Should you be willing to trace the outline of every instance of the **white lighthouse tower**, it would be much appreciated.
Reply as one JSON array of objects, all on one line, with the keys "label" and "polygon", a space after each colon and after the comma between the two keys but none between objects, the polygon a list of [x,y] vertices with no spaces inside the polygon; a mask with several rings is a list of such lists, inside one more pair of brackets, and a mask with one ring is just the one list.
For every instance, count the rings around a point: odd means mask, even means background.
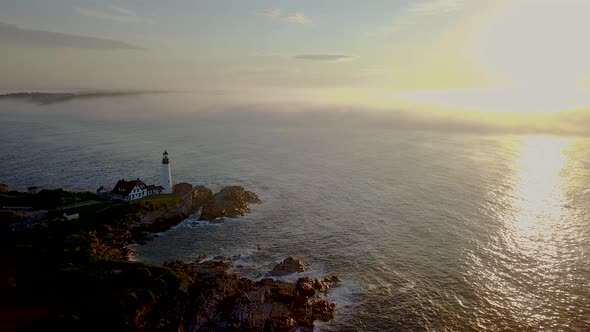
[{"label": "white lighthouse tower", "polygon": [[166,150],[163,154],[162,165],[162,187],[164,188],[163,193],[166,194],[170,194],[173,192],[172,189],[172,183],[170,166],[170,162],[169,160],[167,151]]}]

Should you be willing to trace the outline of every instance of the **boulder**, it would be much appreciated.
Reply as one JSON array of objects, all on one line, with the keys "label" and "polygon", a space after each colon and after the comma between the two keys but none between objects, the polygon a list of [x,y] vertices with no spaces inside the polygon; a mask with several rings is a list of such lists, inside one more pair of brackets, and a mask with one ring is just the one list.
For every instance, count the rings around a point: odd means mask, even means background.
[{"label": "boulder", "polygon": [[266,322],[264,327],[264,331],[276,331],[287,332],[296,331],[297,327],[297,322],[293,318],[289,317],[270,317]]},{"label": "boulder", "polygon": [[302,260],[291,257],[287,257],[289,258],[284,259],[281,263],[277,264],[269,274],[270,276],[274,276],[279,277],[284,276],[298,272],[303,272],[307,271],[308,264]]},{"label": "boulder", "polygon": [[313,306],[311,318],[315,321],[315,320],[322,321],[328,321],[334,318],[335,314],[336,304],[331,302],[324,298],[314,299],[312,302],[312,306]]},{"label": "boulder", "polygon": [[249,212],[249,204],[258,204],[262,202],[255,193],[246,190],[240,186],[231,186],[223,188],[220,192],[213,195],[213,199],[208,201],[203,207],[200,218],[202,220],[214,221],[216,219],[225,217],[232,218],[245,215]]},{"label": "boulder", "polygon": [[322,293],[327,293],[330,287],[330,284],[322,280],[318,279],[316,279],[313,286],[315,290],[316,290]]},{"label": "boulder", "polygon": [[332,283],[333,284],[338,284],[340,283],[340,279],[336,276],[329,276],[331,277],[326,277],[324,278],[324,282]]},{"label": "boulder", "polygon": [[315,289],[320,292],[326,294],[329,290],[331,288],[339,285],[340,281],[338,277],[336,276],[333,276],[329,277],[325,277],[323,280],[319,279],[315,279],[314,284],[314,289]]},{"label": "boulder", "polygon": [[193,188],[193,185],[185,182],[181,183],[179,183],[174,185],[173,188],[173,193],[182,198],[191,192]]},{"label": "boulder", "polygon": [[307,298],[311,297],[315,295],[315,280],[312,280],[314,279],[307,277],[302,278],[298,279],[296,286],[296,293],[297,295],[302,297]]},{"label": "boulder", "polygon": [[192,189],[191,198],[191,207],[193,211],[197,211],[209,202],[213,200],[213,192],[209,188],[202,186],[197,186]]}]

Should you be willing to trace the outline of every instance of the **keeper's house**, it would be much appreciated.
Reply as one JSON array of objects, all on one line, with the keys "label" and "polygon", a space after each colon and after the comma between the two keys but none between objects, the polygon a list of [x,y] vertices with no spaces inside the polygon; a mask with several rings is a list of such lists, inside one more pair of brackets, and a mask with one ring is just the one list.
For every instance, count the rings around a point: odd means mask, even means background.
[{"label": "keeper's house", "polygon": [[161,195],[164,191],[164,187],[160,186],[151,185],[147,185],[138,178],[138,179],[131,181],[126,181],[123,179],[118,181],[115,186],[111,193],[113,199],[123,201],[128,201],[137,200],[149,196],[157,195]]},{"label": "keeper's house", "polygon": [[147,185],[139,179],[130,181],[126,181],[123,179],[117,182],[115,186],[111,192],[113,199],[125,201],[130,201],[140,199],[148,196]]}]

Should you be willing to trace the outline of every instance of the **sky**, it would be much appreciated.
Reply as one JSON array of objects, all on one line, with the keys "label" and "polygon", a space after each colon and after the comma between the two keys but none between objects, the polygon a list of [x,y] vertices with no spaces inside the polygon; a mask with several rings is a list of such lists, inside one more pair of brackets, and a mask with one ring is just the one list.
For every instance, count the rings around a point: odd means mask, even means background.
[{"label": "sky", "polygon": [[230,89],[260,91],[311,91],[307,96],[345,105],[363,105],[379,108],[428,108],[434,110],[469,110],[505,113],[548,113],[583,109],[590,106],[590,46],[585,39],[590,27],[590,1],[583,0],[297,0],[27,0],[0,0],[0,90],[39,90],[116,89],[201,90]]}]

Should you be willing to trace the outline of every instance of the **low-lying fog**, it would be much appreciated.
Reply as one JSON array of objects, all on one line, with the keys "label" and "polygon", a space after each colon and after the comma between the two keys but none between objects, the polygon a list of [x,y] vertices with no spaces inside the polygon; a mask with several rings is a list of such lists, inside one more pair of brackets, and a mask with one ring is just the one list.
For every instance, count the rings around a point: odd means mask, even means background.
[{"label": "low-lying fog", "polygon": [[218,121],[264,123],[281,123],[288,125],[383,128],[459,132],[514,134],[589,135],[587,129],[590,124],[590,113],[582,110],[559,113],[538,115],[526,112],[520,115],[482,112],[425,111],[418,109],[383,109],[333,102],[326,102],[321,93],[307,90],[296,90],[290,91],[270,90],[265,94],[249,91],[236,92],[226,91],[213,91],[194,93],[181,92],[120,94],[68,99],[62,102],[40,103],[28,100],[10,99],[0,100],[0,120],[6,125],[15,125],[20,121],[69,124],[82,123],[106,126],[123,122],[160,122],[165,126],[189,124],[193,121]]}]

